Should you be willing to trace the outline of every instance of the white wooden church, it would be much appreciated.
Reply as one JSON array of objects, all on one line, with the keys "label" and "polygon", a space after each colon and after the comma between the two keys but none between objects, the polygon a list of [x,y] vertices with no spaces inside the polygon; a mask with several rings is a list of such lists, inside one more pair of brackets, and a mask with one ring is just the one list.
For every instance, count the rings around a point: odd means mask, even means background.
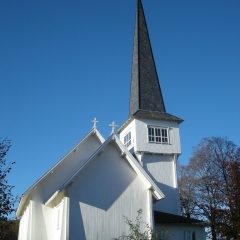
[{"label": "white wooden church", "polygon": [[72,149],[22,195],[16,214],[20,219],[19,240],[109,240],[124,233],[128,234],[128,227],[124,221],[123,214],[132,220],[136,219],[138,209],[142,209],[142,220],[148,223],[155,230],[167,228],[171,235],[170,240],[205,240],[205,234],[202,222],[180,216],[179,198],[176,169],[176,162],[181,153],[179,130],[179,125],[183,120],[166,112],[152,52],[145,18],[142,6],[141,0],[137,0],[137,6],[134,39],[129,113],[129,117],[115,134],[114,129],[114,123],[112,134],[105,140],[97,128],[97,122],[95,118],[93,127],[80,142],[75,145]]}]

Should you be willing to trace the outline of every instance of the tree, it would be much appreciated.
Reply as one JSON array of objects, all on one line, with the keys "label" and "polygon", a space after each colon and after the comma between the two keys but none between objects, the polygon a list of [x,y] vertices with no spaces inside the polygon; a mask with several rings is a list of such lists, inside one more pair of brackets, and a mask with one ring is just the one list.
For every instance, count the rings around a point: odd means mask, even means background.
[{"label": "tree", "polygon": [[179,163],[177,164],[178,178],[179,195],[180,199],[180,208],[183,216],[187,217],[188,218],[195,217],[195,210],[196,206],[193,199],[195,195],[194,188],[194,183],[188,173],[188,167],[186,166],[184,166]]},{"label": "tree", "polygon": [[238,225],[237,220],[239,204],[239,194],[233,189],[239,188],[239,148],[232,142],[226,138],[216,137],[204,138],[197,146],[193,148],[193,153],[189,163],[186,167],[182,167],[181,171],[185,170],[185,174],[179,174],[179,183],[181,207],[183,215],[190,214],[199,219],[204,220],[209,222],[209,237],[214,240],[219,239],[227,239],[239,237],[236,226]]},{"label": "tree", "polygon": [[15,211],[14,207],[15,201],[16,203],[16,198],[13,197],[12,190],[13,186],[8,185],[8,180],[6,179],[7,175],[11,170],[12,165],[16,162],[13,162],[7,165],[7,163],[5,157],[11,146],[11,141],[7,139],[3,139],[3,141],[0,137],[0,240],[5,239],[5,236],[7,232],[8,228],[11,224],[8,220],[10,214]]},{"label": "tree", "polygon": [[1,223],[5,225],[4,231],[1,233],[0,238],[0,239],[9,240],[17,240],[18,238],[19,222],[19,220],[12,220],[8,221],[3,221],[5,222]]},{"label": "tree", "polygon": [[230,161],[226,163],[226,178],[228,179],[225,184],[225,189],[226,189],[225,193],[220,196],[225,207],[219,210],[219,230],[222,236],[227,236],[234,239],[240,239],[240,148],[238,148],[236,153],[230,156]]},{"label": "tree", "polygon": [[[114,238],[114,240],[168,240],[170,235],[169,234],[167,229],[162,229],[161,231],[154,233],[152,229],[148,223],[142,221],[141,219],[142,209],[140,209],[136,212],[138,212],[135,222],[132,221],[125,216],[124,217],[126,223],[129,227],[130,233],[131,234],[127,235],[124,233],[120,236],[118,238]],[[143,231],[141,230],[142,226],[145,230]]]}]

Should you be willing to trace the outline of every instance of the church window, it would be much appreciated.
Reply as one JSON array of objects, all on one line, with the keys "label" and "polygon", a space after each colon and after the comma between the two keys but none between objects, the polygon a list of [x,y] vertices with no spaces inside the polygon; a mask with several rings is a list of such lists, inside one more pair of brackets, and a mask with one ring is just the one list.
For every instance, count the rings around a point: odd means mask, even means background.
[{"label": "church window", "polygon": [[182,240],[196,240],[195,231],[183,231],[182,238]]},{"label": "church window", "polygon": [[125,147],[129,147],[130,146],[132,141],[131,138],[131,132],[128,132],[124,137],[124,145]]},{"label": "church window", "polygon": [[55,216],[56,230],[60,229],[61,225],[60,227],[61,217],[61,205],[60,203],[57,207],[56,205],[55,212]]},{"label": "church window", "polygon": [[148,140],[149,142],[162,143],[167,143],[169,142],[168,133],[168,128],[161,127],[157,127],[149,126],[148,129]]}]

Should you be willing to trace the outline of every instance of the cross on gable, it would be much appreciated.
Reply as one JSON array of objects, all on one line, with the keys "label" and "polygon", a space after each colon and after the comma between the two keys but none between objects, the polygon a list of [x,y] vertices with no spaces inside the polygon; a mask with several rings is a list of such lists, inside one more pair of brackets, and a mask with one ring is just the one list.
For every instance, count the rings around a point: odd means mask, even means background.
[{"label": "cross on gable", "polygon": [[115,132],[115,129],[118,125],[117,126],[113,120],[112,124],[109,124],[110,127],[112,127],[111,135],[112,134]]},{"label": "cross on gable", "polygon": [[98,119],[94,118],[95,119],[90,122],[93,122],[93,128],[96,129],[96,126],[97,122],[100,122],[96,120]]}]

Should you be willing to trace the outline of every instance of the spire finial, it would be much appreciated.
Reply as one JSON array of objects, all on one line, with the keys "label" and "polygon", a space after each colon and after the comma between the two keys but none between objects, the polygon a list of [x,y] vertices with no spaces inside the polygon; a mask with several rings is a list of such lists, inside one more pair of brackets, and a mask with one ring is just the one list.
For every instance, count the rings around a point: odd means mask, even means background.
[{"label": "spire finial", "polygon": [[115,132],[115,129],[118,125],[117,126],[113,120],[112,124],[109,124],[110,127],[112,127],[111,135],[112,134]]},{"label": "spire finial", "polygon": [[97,128],[96,125],[99,121],[98,122],[96,118],[93,118],[95,119],[90,122],[93,122],[93,128],[96,129]]}]

